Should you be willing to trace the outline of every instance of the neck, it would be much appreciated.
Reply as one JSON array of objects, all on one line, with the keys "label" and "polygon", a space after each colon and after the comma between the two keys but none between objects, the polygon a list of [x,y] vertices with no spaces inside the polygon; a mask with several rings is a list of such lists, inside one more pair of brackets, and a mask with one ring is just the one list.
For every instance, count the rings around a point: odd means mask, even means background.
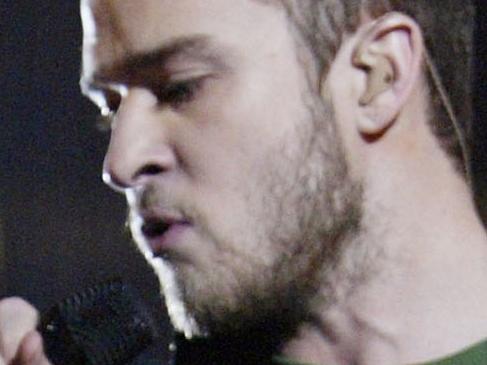
[{"label": "neck", "polygon": [[365,192],[363,232],[344,257],[341,273],[349,271],[348,267],[362,267],[361,275],[338,274],[330,280],[335,297],[331,305],[329,299],[315,306],[314,320],[302,325],[297,336],[284,347],[284,355],[306,363],[321,364],[395,364],[424,362],[454,353],[487,337],[487,241],[483,227],[476,214],[467,185],[452,168],[440,151],[432,149],[426,158],[410,154],[408,159],[400,158],[400,166],[393,154],[369,170],[379,173],[369,178],[366,185],[376,187]]}]

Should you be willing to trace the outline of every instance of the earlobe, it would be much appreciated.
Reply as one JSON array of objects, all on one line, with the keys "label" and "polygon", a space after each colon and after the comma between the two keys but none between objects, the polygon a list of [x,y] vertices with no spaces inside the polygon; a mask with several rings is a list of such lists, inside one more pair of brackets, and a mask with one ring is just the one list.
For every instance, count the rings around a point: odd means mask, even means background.
[{"label": "earlobe", "polygon": [[352,59],[353,66],[363,71],[365,75],[358,100],[359,116],[357,120],[357,127],[362,134],[371,135],[379,135],[383,133],[392,125],[411,93],[421,74],[421,62],[424,50],[421,33],[415,21],[407,16],[400,13],[389,13],[372,23],[365,24],[362,32],[358,32],[358,36]]}]

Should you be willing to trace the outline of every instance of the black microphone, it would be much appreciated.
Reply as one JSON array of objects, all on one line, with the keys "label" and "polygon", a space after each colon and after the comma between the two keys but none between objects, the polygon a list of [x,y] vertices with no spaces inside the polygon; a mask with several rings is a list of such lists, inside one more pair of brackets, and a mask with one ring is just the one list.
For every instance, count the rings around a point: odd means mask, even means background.
[{"label": "black microphone", "polygon": [[87,289],[70,297],[58,304],[42,315],[38,329],[43,338],[45,351],[48,358],[55,365],[119,365],[126,364],[147,348],[153,344],[158,336],[155,323],[146,307],[135,293],[133,289],[118,279],[107,282]]}]

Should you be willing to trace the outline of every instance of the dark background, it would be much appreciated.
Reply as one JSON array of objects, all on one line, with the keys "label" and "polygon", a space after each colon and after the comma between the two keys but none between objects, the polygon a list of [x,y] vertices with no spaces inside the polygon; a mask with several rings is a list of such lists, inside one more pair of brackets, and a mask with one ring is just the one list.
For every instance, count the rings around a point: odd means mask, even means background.
[{"label": "dark background", "polygon": [[[161,308],[156,280],[124,232],[125,206],[124,198],[112,192],[101,182],[101,166],[108,135],[100,133],[95,126],[96,110],[89,102],[81,97],[78,86],[81,37],[78,0],[22,1],[0,0],[0,31],[0,216],[5,240],[6,272],[0,279],[2,295],[16,295],[24,297],[40,308],[45,308],[60,299],[86,286],[118,274],[134,284],[153,308]],[[473,156],[479,206],[487,197],[483,176],[487,176],[487,132],[484,121],[487,114],[487,106],[483,101],[487,95],[482,86],[487,81],[485,60],[479,56],[477,63],[476,120],[474,124],[475,146]],[[486,54],[486,15],[480,10],[478,26],[479,30],[478,55]]]},{"label": "dark background", "polygon": [[[78,0],[18,0],[14,1],[0,0],[0,221],[3,226],[6,260],[6,272],[0,278],[1,295],[22,296],[42,310],[76,291],[115,276],[120,276],[135,286],[151,307],[163,313],[155,277],[131,243],[124,227],[126,211],[124,197],[109,190],[101,181],[101,166],[109,135],[99,132],[95,125],[97,109],[81,96],[78,85],[81,50],[81,29]],[[163,316],[161,321],[169,337],[167,322]]]}]

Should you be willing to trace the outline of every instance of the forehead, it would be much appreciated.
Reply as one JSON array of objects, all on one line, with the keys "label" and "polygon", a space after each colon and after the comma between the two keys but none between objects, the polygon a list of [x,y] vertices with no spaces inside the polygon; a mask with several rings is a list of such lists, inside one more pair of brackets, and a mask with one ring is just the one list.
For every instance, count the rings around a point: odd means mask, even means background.
[{"label": "forehead", "polygon": [[209,36],[217,42],[226,43],[245,40],[249,51],[256,47],[262,48],[269,33],[277,29],[279,22],[282,29],[284,14],[268,1],[259,0],[81,0],[84,32],[84,64],[95,67],[100,64],[108,64],[127,56],[151,51],[160,47],[174,39],[190,36]]}]

